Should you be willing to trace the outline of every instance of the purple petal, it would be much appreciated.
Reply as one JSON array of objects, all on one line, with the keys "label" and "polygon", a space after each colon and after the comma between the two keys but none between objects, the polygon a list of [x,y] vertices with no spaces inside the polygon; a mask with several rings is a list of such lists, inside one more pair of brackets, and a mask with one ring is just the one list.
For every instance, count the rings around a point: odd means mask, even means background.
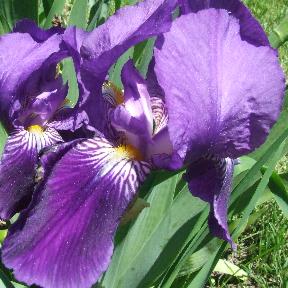
[{"label": "purple petal", "polygon": [[39,133],[35,133],[24,130],[19,130],[9,137],[8,138],[0,164],[0,218],[5,219],[9,219],[17,212],[18,212],[27,205],[32,195],[34,180],[36,169],[37,157],[38,153],[41,149],[54,143],[62,141],[60,136],[54,129],[48,128],[45,132]]},{"label": "purple petal", "polygon": [[42,29],[38,27],[36,23],[33,21],[28,19],[24,19],[17,22],[13,30],[13,32],[26,33],[30,34],[31,37],[36,41],[40,43],[45,41],[50,37],[55,34],[63,34],[65,30],[64,28],[58,27],[53,27],[47,30]]},{"label": "purple petal", "polygon": [[146,147],[147,143],[151,142],[153,130],[153,117],[150,102],[150,96],[147,89],[147,84],[140,74],[134,66],[132,60],[129,60],[123,67],[121,75],[124,88],[124,101],[123,105],[120,104],[111,114],[111,121],[116,130],[124,132],[129,143],[135,147],[142,150]]},{"label": "purple petal", "polygon": [[80,55],[80,51],[82,44],[84,40],[90,33],[76,27],[68,27],[65,31],[64,36],[63,34],[63,39],[67,46],[74,61],[76,68],[77,73],[80,69],[81,59]]},{"label": "purple petal", "polygon": [[53,119],[49,124],[49,126],[54,128],[57,130],[66,130],[75,131],[83,126],[88,129],[90,128],[91,132],[96,130],[94,128],[89,126],[89,119],[86,112],[81,109],[64,107],[63,109],[62,109],[54,115]]},{"label": "purple petal", "polygon": [[36,125],[44,126],[49,122],[57,111],[62,108],[65,99],[68,92],[68,85],[59,88],[61,89],[56,89],[52,92],[46,91],[35,97],[35,99],[31,99],[29,105],[23,108],[18,117],[18,121],[21,121],[25,126]]},{"label": "purple petal", "polygon": [[214,157],[205,157],[207,158],[202,158],[189,166],[187,173],[185,177],[188,183],[189,189],[194,196],[196,196],[209,203],[211,207],[210,212],[209,221],[208,221],[210,230],[213,235],[229,242],[234,249],[236,247],[229,233],[227,221],[227,210],[229,197],[232,187],[233,170],[234,167],[233,160],[229,158],[223,159],[218,159]]},{"label": "purple petal", "polygon": [[197,12],[204,9],[214,8],[219,9],[224,9],[226,10],[239,20],[240,26],[240,34],[242,39],[248,42],[253,45],[258,46],[270,46],[269,41],[263,29],[257,20],[253,16],[247,7],[239,0],[180,0],[181,10],[182,14],[186,14],[192,12],[196,13]]},{"label": "purple petal", "polygon": [[121,54],[134,45],[146,39],[160,34],[169,30],[172,20],[172,13],[178,1],[173,0],[146,0],[133,6],[127,6],[120,9],[103,24],[93,31],[85,40],[81,49],[81,53],[86,62],[85,64],[86,68],[98,75],[104,74],[105,77],[110,67],[117,59]]},{"label": "purple petal", "polygon": [[29,285],[35,283],[46,288],[59,287],[64,288],[89,287],[96,282],[102,273],[107,269],[113,250],[113,238],[120,218],[137,191],[140,184],[149,172],[149,167],[147,163],[127,158],[127,154],[123,154],[103,138],[98,137],[80,143],[66,153],[55,166],[42,190],[36,192],[32,204],[20,217],[16,224],[12,226],[10,232],[3,245],[2,258],[5,265],[10,268],[14,269],[14,274],[17,279],[25,282]]},{"label": "purple petal", "polygon": [[158,42],[158,47],[155,51],[155,71],[159,82],[165,93],[165,100],[168,111],[168,119],[169,132],[175,151],[183,160],[189,151],[191,159],[196,159],[208,151],[223,158],[227,157],[236,158],[253,150],[264,142],[271,127],[275,122],[280,112],[283,100],[285,82],[284,75],[274,51],[269,47],[256,47],[240,39],[238,20],[223,10],[208,9],[195,13],[185,15],[174,21],[171,31],[165,34],[162,43]]},{"label": "purple petal", "polygon": [[156,134],[166,127],[168,122],[168,116],[165,101],[165,95],[163,90],[159,84],[154,70],[155,64],[155,60],[153,57],[149,65],[147,75],[147,89],[150,96],[150,99],[152,111],[154,122],[154,130],[153,134]]},{"label": "purple petal", "polygon": [[[1,114],[5,111],[6,115],[8,107],[15,99],[16,90],[31,76],[33,72],[37,71],[49,57],[51,55],[60,51],[60,44],[62,40],[61,36],[56,34],[47,39],[45,42],[41,43],[36,42],[28,33],[12,33],[0,37],[0,98]],[[22,95],[22,97],[26,96],[28,95]]]}]

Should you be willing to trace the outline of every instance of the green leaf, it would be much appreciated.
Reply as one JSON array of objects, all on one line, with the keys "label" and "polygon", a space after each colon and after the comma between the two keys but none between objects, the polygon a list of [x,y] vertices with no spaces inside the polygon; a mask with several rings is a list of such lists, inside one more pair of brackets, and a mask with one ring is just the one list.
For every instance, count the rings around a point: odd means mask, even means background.
[{"label": "green leaf", "polygon": [[87,28],[87,31],[91,31],[95,28],[104,23],[105,21],[109,16],[109,0],[99,0],[101,1],[97,1],[92,7],[90,11],[89,22],[89,24]]},{"label": "green leaf", "polygon": [[135,47],[132,47],[123,54],[118,60],[114,66],[110,69],[109,74],[109,80],[114,83],[117,87],[122,88],[123,88],[123,86],[121,80],[121,71],[124,65],[128,60],[133,58],[134,48]]},{"label": "green leaf", "polygon": [[233,263],[223,259],[220,259],[217,264],[215,268],[214,267],[214,272],[217,272],[223,274],[231,275],[243,281],[247,280],[248,276],[248,274],[242,269]]},{"label": "green leaf", "polygon": [[144,77],[145,77],[148,69],[149,64],[152,58],[153,53],[153,49],[155,41],[154,37],[150,39],[136,45],[134,50],[133,57],[134,62],[136,67],[142,75]]},{"label": "green leaf", "polygon": [[15,287],[12,283],[9,278],[0,267],[0,287],[11,288],[15,288]]},{"label": "green leaf", "polygon": [[200,200],[191,196],[190,192],[184,189],[173,199],[174,193],[181,174],[178,174],[159,184],[153,187],[146,201],[150,204],[150,208],[146,208],[140,215],[131,228],[125,238],[115,250],[109,269],[104,278],[102,284],[107,287],[111,288],[142,287],[147,287],[169,267],[170,263],[178,253],[184,243],[192,228],[195,221],[207,205]]},{"label": "green leaf", "polygon": [[279,25],[276,26],[272,31],[269,36],[269,40],[273,48],[278,48],[285,43],[288,39],[288,12],[285,17],[282,20]]},{"label": "green leaf", "polygon": [[11,281],[11,282],[14,286],[16,288],[26,288],[28,287],[22,284]]},{"label": "green leaf", "polygon": [[[253,166],[245,175],[240,182],[236,185],[230,198],[230,204],[231,202],[230,211],[230,216],[232,216],[231,213],[234,214],[233,212],[238,211],[243,209],[239,207],[245,207],[246,203],[243,200],[243,192],[248,190],[259,178],[259,172],[262,167],[267,163],[279,148],[279,147],[286,139],[288,135],[288,129],[284,130],[282,128],[282,132],[276,140],[265,149],[260,158]],[[277,157],[281,157],[281,155],[277,154]]]},{"label": "green leaf", "polygon": [[54,0],[53,4],[50,10],[45,22],[44,27],[46,29],[50,28],[52,25],[52,21],[55,16],[60,16],[62,14],[66,0]]},{"label": "green leaf", "polygon": [[[237,237],[240,230],[241,225],[245,223],[249,217],[251,213],[256,206],[258,200],[261,195],[265,189],[269,182],[269,180],[273,172],[278,160],[281,158],[282,152],[284,148],[285,143],[284,143],[281,137],[272,145],[269,150],[271,150],[269,162],[267,163],[267,167],[268,167],[263,176],[254,194],[252,195],[250,200],[244,209],[242,217],[238,227],[233,231],[233,235]],[[275,144],[277,148],[278,146],[278,150],[274,149]],[[282,140],[282,143],[277,141],[281,140],[280,141]],[[284,133],[285,136],[288,133]],[[256,166],[260,161],[255,165]]]},{"label": "green leaf", "polygon": [[204,287],[205,283],[206,283],[208,278],[221,257],[227,245],[226,243],[222,243],[222,244],[215,252],[211,254],[209,259],[206,263],[201,269],[195,276],[187,287],[190,288],[200,288]]},{"label": "green leaf", "polygon": [[3,152],[6,141],[6,140],[8,136],[6,131],[1,123],[0,121],[0,159]]},{"label": "green leaf", "polygon": [[86,0],[75,0],[72,8],[69,20],[68,25],[72,26],[76,26],[79,28],[85,29],[87,25],[87,21],[88,5],[88,1]]},{"label": "green leaf", "polygon": [[[242,216],[236,227],[231,234],[232,234],[233,239],[237,239],[239,232],[243,232],[243,227],[246,227],[251,213],[264,190],[265,190],[271,176],[274,168],[283,151],[285,143],[284,141],[288,135],[288,129],[286,129],[280,136],[265,152],[259,160],[246,174],[246,175],[235,188],[232,192],[230,203],[232,207],[230,207],[230,216],[233,215],[235,211],[242,213]],[[200,271],[195,274],[192,280],[189,284],[188,288],[202,288],[205,284],[218,261],[221,257],[227,246],[224,242],[213,254],[201,269]],[[258,178],[258,172],[264,164],[267,164],[267,170],[262,178],[259,182],[256,182]],[[204,246],[200,243],[191,245],[187,250],[187,252],[196,245],[197,246]],[[249,192],[249,197],[242,198],[246,192]],[[202,233],[204,235],[208,233],[208,227]],[[180,263],[184,264],[185,256]],[[206,242],[205,238],[203,238],[202,243]],[[170,286],[162,286],[166,288],[172,287]],[[236,206],[239,209],[235,209]]]},{"label": "green leaf", "polygon": [[[287,216],[288,218],[288,193],[287,189],[288,185],[288,179],[287,174],[281,175],[282,176],[279,175],[275,172],[273,172],[270,178],[268,186],[273,195],[273,196],[277,203],[279,207],[282,211],[286,218]],[[266,171],[264,170],[264,168],[262,172]]]},{"label": "green leaf", "polygon": [[11,31],[13,27],[17,21],[26,18],[28,18],[34,20],[38,25],[38,0],[0,0],[0,6],[1,16],[4,20],[4,21],[9,29]]},{"label": "green leaf", "polygon": [[46,17],[48,16],[53,4],[54,0],[42,0],[44,12]]},{"label": "green leaf", "polygon": [[68,89],[68,94],[66,98],[67,99],[69,100],[69,106],[74,107],[79,97],[79,90],[77,78],[73,61],[71,58],[67,58],[63,60],[63,70],[62,75],[63,81],[64,83],[68,82],[69,90]]},{"label": "green leaf", "polygon": [[10,27],[8,22],[5,16],[4,16],[2,11],[0,9],[0,35],[5,34],[11,31],[11,27]]},{"label": "green leaf", "polygon": [[210,258],[212,253],[215,252],[215,246],[217,250],[219,244],[219,240],[218,239],[214,239],[202,248],[191,255],[188,258],[182,267],[178,274],[178,278],[180,276],[186,276],[193,273],[194,272],[199,270]]}]

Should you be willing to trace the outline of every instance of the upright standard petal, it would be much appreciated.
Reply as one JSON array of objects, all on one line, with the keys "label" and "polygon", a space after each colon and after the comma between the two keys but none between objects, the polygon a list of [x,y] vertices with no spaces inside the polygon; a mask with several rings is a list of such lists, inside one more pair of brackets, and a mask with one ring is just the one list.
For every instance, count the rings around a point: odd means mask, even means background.
[{"label": "upright standard petal", "polygon": [[197,12],[204,9],[214,8],[219,9],[225,9],[240,21],[240,34],[242,39],[256,46],[270,46],[269,41],[263,29],[257,20],[251,13],[247,7],[239,0],[179,0],[180,5],[182,14],[186,14],[192,12],[196,13]]},{"label": "upright standard petal", "polygon": [[133,6],[127,6],[120,9],[103,24],[93,31],[84,41],[81,49],[81,53],[85,63],[86,69],[93,71],[96,75],[100,75],[104,73],[104,78],[108,70],[121,54],[134,45],[149,38],[160,34],[169,30],[172,22],[172,13],[176,6],[177,1],[173,0],[146,0]]},{"label": "upright standard petal", "polygon": [[39,151],[43,148],[57,142],[61,142],[62,139],[58,133],[53,129],[49,128],[42,132],[42,131],[37,130],[37,126],[31,126],[31,133],[23,129],[19,130],[9,137],[8,138],[0,164],[0,218],[7,220],[26,206],[31,198],[33,190],[34,179],[36,174],[36,165],[38,158],[37,156]]},{"label": "upright standard petal", "polygon": [[78,144],[66,153],[54,167],[49,177],[40,190],[36,192],[32,203],[28,209],[20,215],[20,219],[12,226],[10,232],[3,245],[2,256],[3,261],[6,266],[13,269],[17,279],[25,282],[30,285],[35,283],[46,288],[59,287],[64,288],[89,287],[96,282],[109,263],[113,249],[113,238],[120,218],[135,195],[140,184],[149,172],[149,165],[145,162],[134,160],[133,151],[122,147],[114,147],[103,138],[97,137]]},{"label": "upright standard petal", "polygon": [[227,212],[229,197],[231,190],[234,166],[233,160],[229,158],[223,159],[211,156],[206,156],[191,164],[188,169],[187,173],[185,177],[188,183],[189,189],[193,195],[198,197],[210,204],[209,228],[213,235],[227,241],[235,248],[235,245],[229,233],[227,221]]},{"label": "upright standard petal", "polygon": [[9,106],[15,99],[16,89],[20,87],[26,79],[32,75],[32,73],[39,69],[41,66],[52,54],[60,51],[60,45],[62,38],[60,35],[56,34],[52,36],[42,43],[39,43],[32,38],[28,33],[12,33],[0,37],[0,110],[1,116],[5,113],[6,115]]},{"label": "upright standard petal", "polygon": [[122,70],[121,76],[124,89],[123,102],[118,105],[111,113],[111,122],[117,131],[121,131],[124,132],[128,142],[145,153],[145,148],[149,142],[151,142],[153,131],[153,118],[149,95],[146,82],[134,66],[132,60],[129,60],[124,66]]},{"label": "upright standard petal", "polygon": [[190,158],[195,159],[207,152],[223,157],[236,158],[251,151],[263,143],[271,127],[275,122],[280,112],[283,100],[285,84],[284,75],[274,51],[269,47],[256,47],[246,42],[241,40],[238,21],[224,10],[208,9],[195,13],[185,15],[174,21],[171,30],[158,41],[155,53],[155,70],[160,86],[164,89],[166,103],[168,111],[168,125],[174,149],[183,160],[189,151]]}]

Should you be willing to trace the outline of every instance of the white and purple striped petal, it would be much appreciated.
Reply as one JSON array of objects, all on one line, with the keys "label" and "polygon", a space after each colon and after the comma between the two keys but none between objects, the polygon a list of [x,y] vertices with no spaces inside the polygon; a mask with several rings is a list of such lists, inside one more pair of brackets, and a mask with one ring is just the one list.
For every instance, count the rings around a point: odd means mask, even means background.
[{"label": "white and purple striped petal", "polygon": [[24,208],[29,202],[32,196],[34,180],[36,173],[36,166],[38,159],[38,153],[43,148],[58,142],[62,142],[62,139],[58,132],[52,128],[48,128],[43,132],[39,126],[31,126],[29,131],[22,129],[17,130],[10,136],[8,138],[0,164],[0,218],[6,220],[12,217],[17,212]]},{"label": "white and purple striped petal", "polygon": [[91,287],[107,268],[113,251],[113,239],[120,219],[130,202],[136,194],[140,184],[144,181],[150,169],[148,163],[139,161],[135,157],[134,150],[123,146],[116,147],[103,138],[97,137],[93,139],[83,141],[67,152],[55,165],[46,181],[35,194],[32,203],[26,211],[21,214],[19,219],[12,227],[9,234],[4,243],[2,251],[2,258],[5,265],[14,270],[14,274],[17,279],[25,282],[29,285],[36,284],[46,288],[59,287],[64,288]]}]

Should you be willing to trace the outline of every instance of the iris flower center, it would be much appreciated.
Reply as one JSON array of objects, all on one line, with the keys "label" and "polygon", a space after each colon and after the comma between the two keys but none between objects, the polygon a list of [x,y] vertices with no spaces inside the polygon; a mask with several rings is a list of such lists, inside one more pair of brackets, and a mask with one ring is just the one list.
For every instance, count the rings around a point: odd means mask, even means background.
[{"label": "iris flower center", "polygon": [[140,151],[136,148],[133,146],[129,144],[121,145],[116,148],[116,154],[121,157],[128,158],[126,159],[131,159],[140,161],[144,159],[143,158]]},{"label": "iris flower center", "polygon": [[28,127],[27,130],[28,132],[36,134],[43,133],[44,130],[41,126],[37,125],[32,125]]},{"label": "iris flower center", "polygon": [[113,105],[120,105],[124,103],[124,96],[122,91],[115,85],[111,82],[109,81],[105,81],[107,82],[104,82],[102,91],[103,93],[104,98],[108,101]]}]

